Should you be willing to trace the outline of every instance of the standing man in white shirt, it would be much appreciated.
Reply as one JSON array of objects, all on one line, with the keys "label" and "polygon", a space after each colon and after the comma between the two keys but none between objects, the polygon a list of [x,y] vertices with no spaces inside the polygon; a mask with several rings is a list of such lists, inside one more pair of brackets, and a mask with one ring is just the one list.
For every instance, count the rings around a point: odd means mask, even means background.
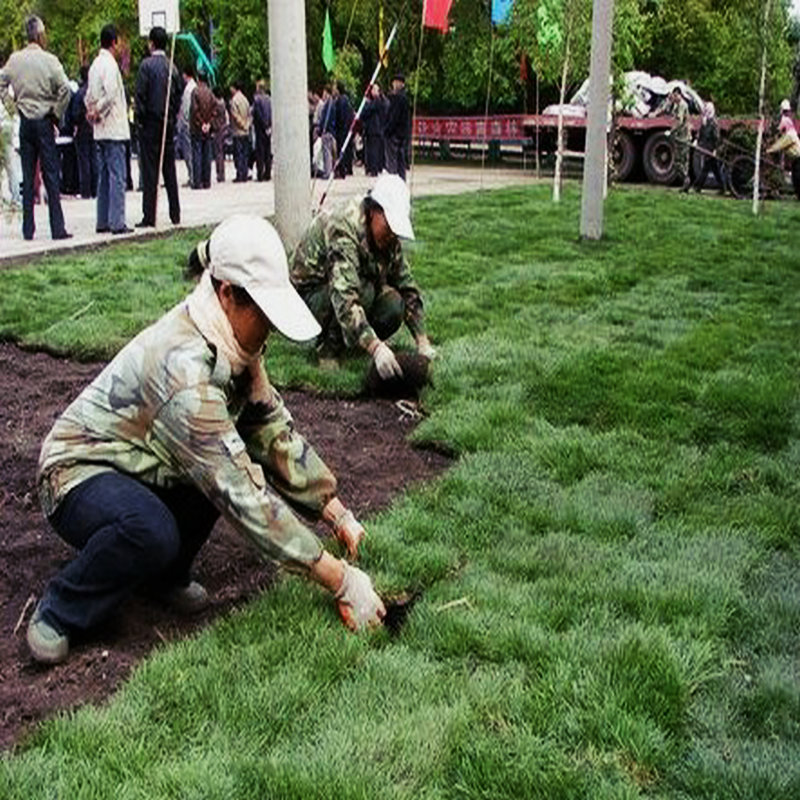
[{"label": "standing man in white shirt", "polygon": [[110,232],[114,234],[123,234],[133,231],[127,225],[125,213],[126,167],[125,142],[131,139],[123,81],[116,59],[118,38],[114,25],[108,24],[101,30],[101,48],[90,69],[85,102],[87,110],[87,119],[92,122],[99,163],[97,197],[96,232]]},{"label": "standing man in white shirt", "polygon": [[192,97],[196,88],[195,74],[193,66],[188,66],[183,69],[184,88],[181,99],[180,111],[178,116],[176,132],[178,141],[178,148],[186,164],[188,179],[187,186],[193,186],[194,182],[193,165],[193,151],[191,139],[191,109]]}]

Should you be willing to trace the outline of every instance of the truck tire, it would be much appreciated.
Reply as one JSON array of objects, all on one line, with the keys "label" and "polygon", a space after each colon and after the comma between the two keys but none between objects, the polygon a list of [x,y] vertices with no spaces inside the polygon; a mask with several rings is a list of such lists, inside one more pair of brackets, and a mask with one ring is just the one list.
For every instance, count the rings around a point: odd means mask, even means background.
[{"label": "truck tire", "polygon": [[616,180],[621,182],[626,180],[631,174],[634,168],[636,157],[636,149],[632,138],[627,132],[617,130],[615,136],[611,150],[611,154]]},{"label": "truck tire", "polygon": [[670,138],[665,133],[661,132],[651,135],[646,141],[643,152],[643,167],[649,182],[664,185],[669,185],[675,180],[676,168],[673,144]]}]

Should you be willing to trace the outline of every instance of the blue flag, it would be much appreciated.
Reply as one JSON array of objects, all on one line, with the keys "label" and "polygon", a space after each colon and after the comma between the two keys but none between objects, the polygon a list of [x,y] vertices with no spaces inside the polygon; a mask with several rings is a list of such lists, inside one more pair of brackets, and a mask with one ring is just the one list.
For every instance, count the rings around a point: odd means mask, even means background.
[{"label": "blue flag", "polygon": [[506,22],[510,15],[513,3],[513,0],[492,0],[492,10],[491,19],[493,24],[500,24]]}]

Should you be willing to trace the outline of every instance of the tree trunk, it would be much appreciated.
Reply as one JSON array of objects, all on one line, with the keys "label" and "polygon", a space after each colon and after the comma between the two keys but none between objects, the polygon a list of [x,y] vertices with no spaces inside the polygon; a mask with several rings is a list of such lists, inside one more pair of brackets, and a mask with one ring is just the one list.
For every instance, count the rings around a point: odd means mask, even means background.
[{"label": "tree trunk", "polygon": [[562,71],[560,90],[557,136],[557,151],[554,176],[553,195],[553,202],[560,203],[561,195],[561,187],[562,177],[564,144],[563,107],[565,100],[566,87],[570,56],[570,37],[568,33],[566,40],[564,60]]},{"label": "tree trunk", "polygon": [[771,0],[766,0],[765,4],[764,19],[762,60],[759,91],[759,121],[756,141],[755,164],[753,193],[752,210],[754,215],[758,214],[759,206],[759,196],[761,161],[761,153],[764,131],[764,103],[767,57],[767,32]]}]

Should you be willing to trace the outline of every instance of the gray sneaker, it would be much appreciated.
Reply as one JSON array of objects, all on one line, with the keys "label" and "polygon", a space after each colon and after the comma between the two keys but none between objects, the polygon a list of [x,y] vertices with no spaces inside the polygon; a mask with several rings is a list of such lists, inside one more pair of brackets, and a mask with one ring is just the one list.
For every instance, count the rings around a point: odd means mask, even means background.
[{"label": "gray sneaker", "polygon": [[69,642],[67,636],[60,633],[40,617],[40,609],[37,605],[27,630],[27,642],[32,655],[36,661],[47,664],[57,664],[66,660],[69,652]]},{"label": "gray sneaker", "polygon": [[209,603],[209,596],[207,590],[199,583],[195,581],[191,581],[187,586],[174,588],[167,593],[166,598],[169,605],[181,614],[193,614],[198,613],[206,608]]}]

